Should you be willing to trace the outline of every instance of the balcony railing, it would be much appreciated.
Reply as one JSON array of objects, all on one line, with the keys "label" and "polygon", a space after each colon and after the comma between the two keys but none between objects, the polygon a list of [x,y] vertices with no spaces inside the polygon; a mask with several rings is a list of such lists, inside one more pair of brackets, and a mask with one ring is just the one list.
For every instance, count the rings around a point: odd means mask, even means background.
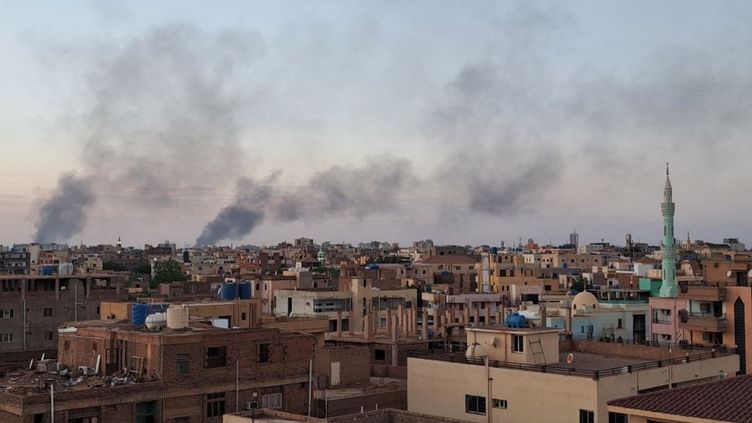
[{"label": "balcony railing", "polygon": [[[680,356],[669,359],[661,360],[647,361],[630,365],[594,370],[576,368],[560,363],[553,363],[549,365],[523,364],[492,360],[488,361],[490,367],[512,369],[586,377],[596,380],[605,377],[614,376],[637,371],[706,360],[735,353],[735,349],[723,349],[707,351],[699,354]],[[468,359],[463,352],[458,353],[439,350],[430,350],[426,351],[408,351],[408,357],[476,365],[484,365],[484,361],[480,359]]]},{"label": "balcony railing", "polygon": [[687,330],[692,330],[710,332],[726,332],[728,325],[725,314],[715,315],[711,313],[704,313],[695,312],[680,314],[679,328]]},{"label": "balcony railing", "polygon": [[719,301],[724,301],[726,297],[726,288],[723,286],[708,286],[686,285],[680,285],[679,298],[685,300],[708,301],[714,302]]}]

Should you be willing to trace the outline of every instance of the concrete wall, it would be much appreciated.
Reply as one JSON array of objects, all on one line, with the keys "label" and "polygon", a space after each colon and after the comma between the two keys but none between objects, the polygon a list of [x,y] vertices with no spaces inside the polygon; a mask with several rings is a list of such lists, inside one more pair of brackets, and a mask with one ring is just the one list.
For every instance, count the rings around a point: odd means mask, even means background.
[{"label": "concrete wall", "polygon": [[[679,386],[719,379],[722,374],[732,375],[738,367],[737,356],[731,355],[707,360],[697,361],[605,377],[596,380],[586,377],[501,368],[489,368],[493,381],[493,398],[507,400],[508,409],[493,409],[494,422],[510,423],[545,422],[579,423],[579,409],[595,412],[596,423],[608,423],[607,406],[608,401],[637,394],[642,391],[668,385],[669,381]],[[465,413],[465,394],[486,396],[487,390],[484,366],[414,358],[408,360],[408,410],[416,412],[486,423],[488,416]]]},{"label": "concrete wall", "polygon": [[[502,399],[508,401],[508,409],[493,409],[494,422],[514,423],[543,422],[579,423],[578,409],[596,410],[597,383],[590,378],[561,376],[550,374],[518,370],[490,368],[493,381],[493,398]],[[465,412],[465,395],[487,396],[487,387],[484,366],[410,358],[408,364],[408,411],[482,423],[487,422],[487,415],[469,414]]]}]

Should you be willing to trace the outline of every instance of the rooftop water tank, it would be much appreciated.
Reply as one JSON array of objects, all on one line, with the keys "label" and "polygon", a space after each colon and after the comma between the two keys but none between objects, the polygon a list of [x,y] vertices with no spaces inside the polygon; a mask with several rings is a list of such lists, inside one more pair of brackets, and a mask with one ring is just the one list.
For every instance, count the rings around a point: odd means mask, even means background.
[{"label": "rooftop water tank", "polygon": [[189,307],[182,305],[172,305],[167,309],[166,316],[166,322],[167,328],[172,329],[183,329],[189,326]]},{"label": "rooftop water tank", "polygon": [[147,316],[145,320],[145,324],[148,329],[154,331],[158,330],[166,325],[166,313],[155,313]]},{"label": "rooftop water tank", "polygon": [[250,299],[251,297],[251,286],[250,282],[244,281],[246,282],[241,282],[237,284],[238,286],[238,298],[243,299]]},{"label": "rooftop water tank", "polygon": [[233,300],[237,298],[238,294],[238,288],[236,283],[221,283],[219,291],[219,298],[226,301]]},{"label": "rooftop water tank", "polygon": [[133,304],[132,308],[131,319],[131,323],[135,326],[139,327],[144,325],[148,314],[148,304],[140,304],[136,303],[138,304]]},{"label": "rooftop water tank", "polygon": [[507,327],[514,328],[523,328],[527,327],[526,318],[518,313],[512,313],[507,315],[505,323]]}]

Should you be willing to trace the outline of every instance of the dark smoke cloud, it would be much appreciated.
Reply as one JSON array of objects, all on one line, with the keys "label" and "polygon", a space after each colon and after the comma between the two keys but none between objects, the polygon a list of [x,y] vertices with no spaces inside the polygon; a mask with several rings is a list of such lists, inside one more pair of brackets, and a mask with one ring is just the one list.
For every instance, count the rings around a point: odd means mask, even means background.
[{"label": "dark smoke cloud", "polygon": [[375,214],[396,211],[399,207],[399,193],[409,184],[417,180],[411,169],[411,163],[405,159],[387,156],[368,159],[363,166],[334,166],[327,170],[315,173],[303,186],[288,188],[278,183],[280,174],[274,174],[261,181],[245,178],[239,180],[235,200],[206,225],[196,241],[197,246],[213,245],[222,240],[239,239],[249,234],[267,216],[275,220],[286,222],[304,219],[319,219],[338,216],[363,218]]},{"label": "dark smoke cloud", "polygon": [[[237,177],[243,162],[243,152],[239,143],[239,118],[256,104],[248,95],[252,89],[244,78],[250,66],[263,52],[263,45],[257,34],[237,31],[204,32],[190,25],[167,25],[123,42],[104,43],[83,54],[86,71],[80,101],[84,104],[78,135],[83,141],[82,158],[87,180],[88,203],[66,202],[68,213],[77,216],[75,224],[56,231],[55,236],[72,236],[84,227],[88,207],[96,194],[108,196],[110,202],[125,193],[127,205],[143,208],[174,206],[181,197],[208,192]],[[40,217],[40,227],[49,228],[56,217],[44,212]],[[58,189],[50,201],[60,202],[67,193]],[[71,179],[60,180],[59,188],[70,185]]]},{"label": "dark smoke cloud", "polygon": [[83,228],[86,217],[84,210],[92,205],[94,201],[94,193],[91,179],[68,173],[60,177],[54,194],[39,206],[39,216],[36,226],[36,232],[33,238],[36,242],[50,242],[68,238],[77,233]]},{"label": "dark smoke cloud", "polygon": [[214,219],[205,226],[195,243],[200,246],[213,245],[218,241],[225,239],[238,239],[252,231],[263,219],[265,215],[263,210],[272,195],[272,185],[277,178],[276,174],[261,181],[257,181],[250,178],[242,178],[238,180],[236,188],[236,197],[233,203],[222,209]]}]

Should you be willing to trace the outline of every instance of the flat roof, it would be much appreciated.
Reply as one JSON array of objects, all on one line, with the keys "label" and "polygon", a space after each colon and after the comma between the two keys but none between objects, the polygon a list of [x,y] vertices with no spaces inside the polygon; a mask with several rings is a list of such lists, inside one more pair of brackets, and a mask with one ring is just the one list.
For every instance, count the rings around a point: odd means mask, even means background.
[{"label": "flat roof", "polygon": [[124,278],[128,275],[113,273],[92,273],[90,274],[82,274],[60,275],[50,275],[48,276],[23,274],[25,275],[0,275],[0,280],[20,280],[39,279],[44,280],[67,279],[92,279],[115,278],[115,277]]},{"label": "flat roof", "polygon": [[516,328],[499,325],[488,325],[483,327],[466,327],[465,330],[470,331],[493,333],[504,333],[527,334],[556,333],[560,333],[563,329],[553,328],[534,327]]}]

